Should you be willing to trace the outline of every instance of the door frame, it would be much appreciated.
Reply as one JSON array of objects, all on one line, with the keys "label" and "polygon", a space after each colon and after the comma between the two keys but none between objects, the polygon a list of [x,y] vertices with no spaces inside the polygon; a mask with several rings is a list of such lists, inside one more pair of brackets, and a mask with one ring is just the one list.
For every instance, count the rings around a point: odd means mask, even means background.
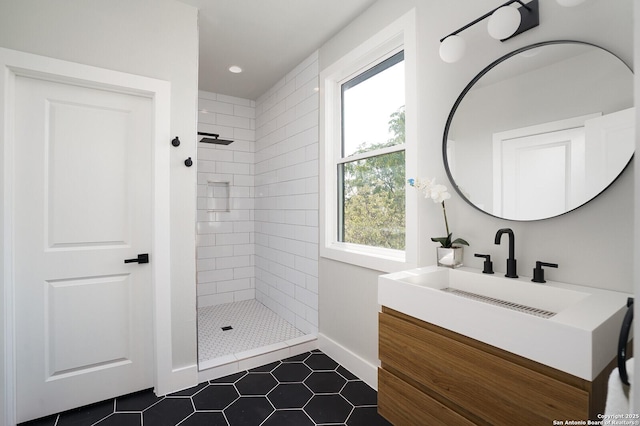
[{"label": "door frame", "polygon": [[154,389],[159,395],[171,392],[172,357],[171,336],[170,237],[170,159],[169,155],[170,139],[170,82],[31,54],[0,47],[0,162],[2,169],[0,176],[0,194],[2,198],[0,237],[2,242],[0,246],[0,296],[0,335],[4,345],[0,352],[0,365],[3,370],[4,382],[0,391],[0,411],[5,413],[0,419],[0,424],[12,425],[16,423],[16,352],[14,258],[14,179],[14,112],[12,106],[15,99],[15,82],[17,76],[25,76],[93,88],[114,90],[123,93],[151,98],[153,111],[152,184],[152,260],[151,265],[154,347]]},{"label": "door frame", "polygon": [[502,165],[503,159],[503,145],[509,141],[515,139],[559,131],[584,127],[586,120],[598,117],[602,115],[601,113],[593,113],[580,116],[549,122],[493,133],[492,138],[492,142],[493,194],[493,214],[500,216],[504,209],[503,202],[503,169]]}]

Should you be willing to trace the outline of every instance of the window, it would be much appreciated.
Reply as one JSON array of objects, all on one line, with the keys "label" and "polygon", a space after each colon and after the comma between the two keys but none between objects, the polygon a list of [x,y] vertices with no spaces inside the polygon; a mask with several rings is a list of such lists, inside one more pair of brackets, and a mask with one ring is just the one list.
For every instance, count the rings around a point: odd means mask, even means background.
[{"label": "window", "polygon": [[320,80],[321,102],[321,202],[321,256],[386,272],[415,267],[417,256],[417,209],[415,197],[407,197],[406,177],[416,174],[416,128],[415,12],[411,11],[321,72]]},{"label": "window", "polygon": [[400,250],[405,250],[405,109],[404,52],[401,51],[341,85],[341,156],[338,160],[337,169],[338,241],[369,246]]}]

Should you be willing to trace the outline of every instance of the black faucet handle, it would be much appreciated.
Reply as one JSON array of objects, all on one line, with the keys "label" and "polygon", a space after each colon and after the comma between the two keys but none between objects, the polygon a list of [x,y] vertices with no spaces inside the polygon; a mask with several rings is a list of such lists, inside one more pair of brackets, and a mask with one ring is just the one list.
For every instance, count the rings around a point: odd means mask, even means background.
[{"label": "black faucet handle", "polygon": [[487,254],[483,254],[475,253],[474,256],[476,257],[483,258],[485,259],[483,273],[488,274],[494,274],[493,268],[493,264],[491,260],[491,256]]},{"label": "black faucet handle", "polygon": [[534,282],[541,283],[545,283],[546,281],[544,278],[544,271],[543,267],[549,267],[558,268],[558,264],[539,261],[536,261],[536,265],[534,269],[533,270],[533,276],[532,281]]}]

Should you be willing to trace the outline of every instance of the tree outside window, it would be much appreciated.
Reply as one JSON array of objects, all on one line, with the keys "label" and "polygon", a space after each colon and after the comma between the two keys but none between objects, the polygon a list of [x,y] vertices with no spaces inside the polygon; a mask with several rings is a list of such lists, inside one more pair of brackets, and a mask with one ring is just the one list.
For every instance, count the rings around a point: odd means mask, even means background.
[{"label": "tree outside window", "polygon": [[342,158],[338,164],[338,194],[339,215],[338,240],[343,242],[399,250],[405,250],[405,149],[404,70],[403,51],[366,71],[343,85],[343,122]]}]

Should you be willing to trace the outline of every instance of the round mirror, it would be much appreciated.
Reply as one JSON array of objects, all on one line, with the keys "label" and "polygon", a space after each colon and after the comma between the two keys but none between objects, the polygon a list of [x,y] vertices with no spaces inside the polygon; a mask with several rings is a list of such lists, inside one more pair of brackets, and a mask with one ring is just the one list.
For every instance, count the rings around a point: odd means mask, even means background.
[{"label": "round mirror", "polygon": [[443,142],[443,154],[446,171],[457,192],[469,203],[483,212],[505,219],[523,221],[537,220],[557,216],[582,206],[606,189],[622,172],[633,156],[635,127],[633,100],[633,74],[629,67],[612,53],[591,44],[573,41],[556,41],[536,44],[515,51],[499,59],[480,72],[467,86],[455,102],[446,124]]}]

